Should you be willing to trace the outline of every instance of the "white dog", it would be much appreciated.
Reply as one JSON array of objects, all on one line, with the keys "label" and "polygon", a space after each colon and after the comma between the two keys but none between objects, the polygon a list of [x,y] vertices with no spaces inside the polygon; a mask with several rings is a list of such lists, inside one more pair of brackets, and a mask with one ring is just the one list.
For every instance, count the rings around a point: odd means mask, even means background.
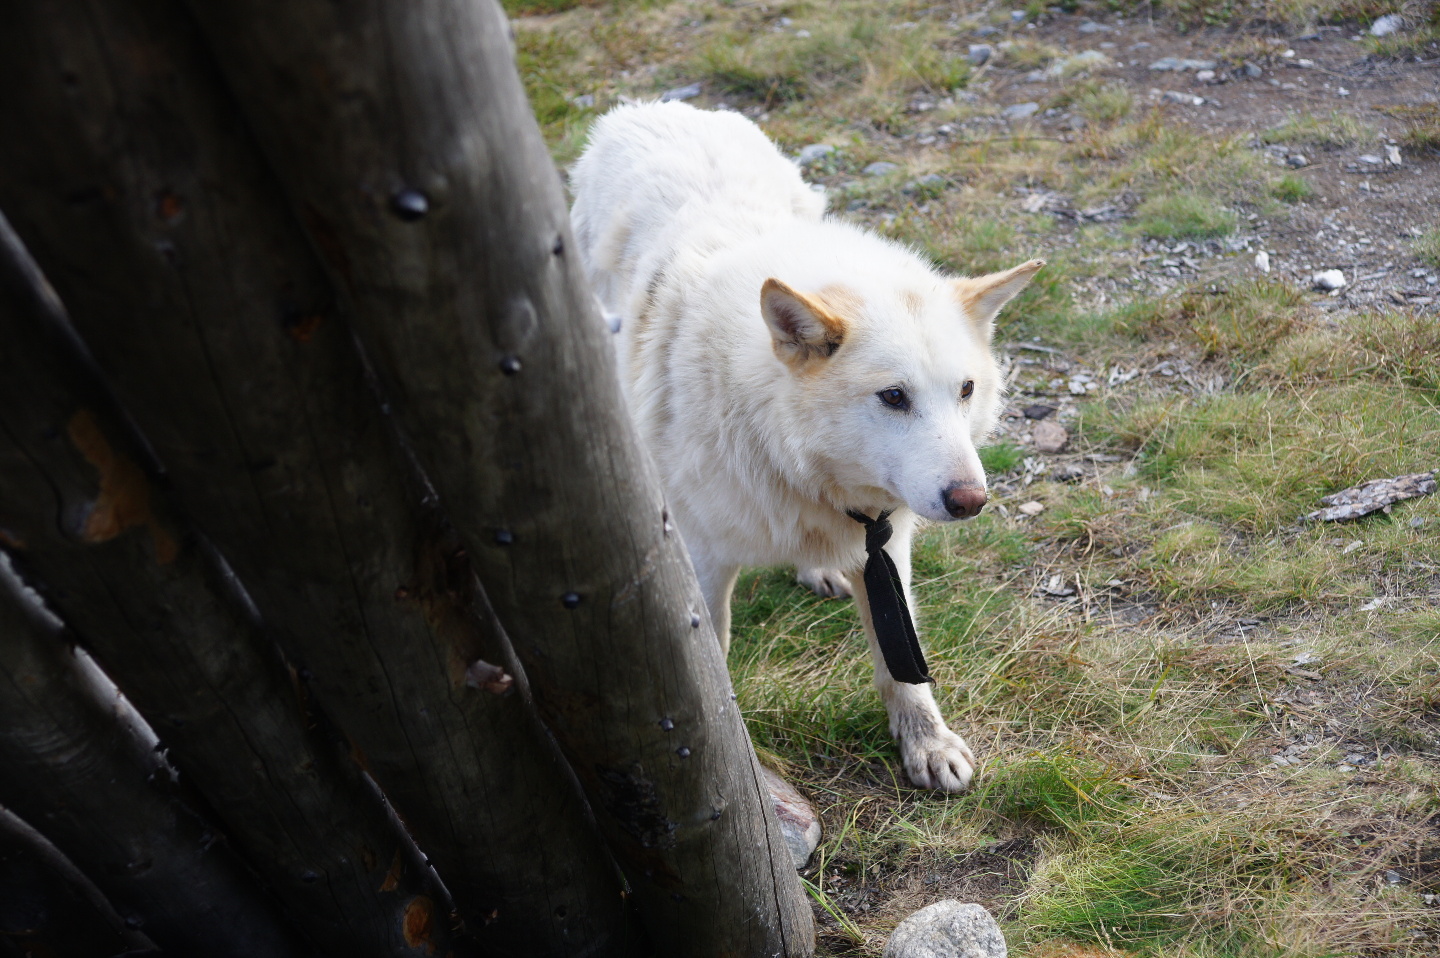
[{"label": "white dog", "polygon": [[995,426],[1002,388],[990,346],[994,317],[1044,263],[1038,260],[976,279],[943,277],[907,249],[824,215],[825,201],[754,124],[738,115],[670,103],[620,107],[600,119],[572,175],[574,228],[585,266],[604,307],[624,318],[618,339],[621,374],[632,415],[662,474],[667,501],[687,545],[717,633],[728,650],[731,593],[741,565],[785,564],[849,574],[875,662],[875,678],[909,777],[916,785],[954,791],[968,787],[976,761],[965,741],[946,726],[928,685],[894,681],[881,652],[865,582],[866,528],[848,514],[892,513],[893,536],[886,545],[909,607],[910,544],[917,516],[945,522],[976,515],[986,500],[985,476],[975,447]]}]

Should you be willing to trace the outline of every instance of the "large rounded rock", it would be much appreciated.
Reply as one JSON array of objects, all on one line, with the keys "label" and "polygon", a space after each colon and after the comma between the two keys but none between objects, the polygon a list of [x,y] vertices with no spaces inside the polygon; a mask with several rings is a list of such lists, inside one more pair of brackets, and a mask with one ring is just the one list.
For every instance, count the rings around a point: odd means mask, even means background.
[{"label": "large rounded rock", "polygon": [[780,825],[783,836],[797,871],[805,867],[822,837],[822,826],[812,805],[792,786],[771,769],[761,766],[761,771]]},{"label": "large rounded rock", "polygon": [[902,921],[888,939],[882,958],[1006,958],[1008,951],[1002,932],[993,917],[980,905],[963,903],[953,900],[942,900],[918,911]]}]

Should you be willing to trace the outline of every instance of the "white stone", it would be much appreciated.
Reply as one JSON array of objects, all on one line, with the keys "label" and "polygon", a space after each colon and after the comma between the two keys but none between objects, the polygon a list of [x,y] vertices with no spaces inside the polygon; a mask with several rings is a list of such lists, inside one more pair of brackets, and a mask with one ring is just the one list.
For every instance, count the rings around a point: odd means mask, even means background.
[{"label": "white stone", "polygon": [[1318,288],[1326,290],[1338,290],[1348,284],[1343,272],[1339,268],[1315,272],[1312,276],[1312,284]]},{"label": "white stone", "polygon": [[827,144],[809,144],[800,150],[797,159],[801,166],[807,166],[835,152],[835,148]]},{"label": "white stone", "polygon": [[1006,958],[1008,951],[1003,934],[995,920],[982,906],[947,899],[923,908],[900,923],[887,941],[882,958]]},{"label": "white stone", "polygon": [[701,92],[701,86],[698,82],[688,85],[671,89],[664,92],[659,99],[663,102],[678,101],[684,101],[699,96]]},{"label": "white stone", "polygon": [[1271,268],[1269,254],[1263,250],[1256,253],[1254,260],[1256,268],[1263,273],[1269,273]]},{"label": "white stone", "polygon": [[1200,96],[1178,91],[1166,91],[1163,95],[1164,101],[1194,106],[1202,106],[1205,102],[1205,98]]},{"label": "white stone", "polygon": [[1370,32],[1372,36],[1381,37],[1402,31],[1407,27],[1405,18],[1397,14],[1389,14],[1379,18],[1371,25]]}]

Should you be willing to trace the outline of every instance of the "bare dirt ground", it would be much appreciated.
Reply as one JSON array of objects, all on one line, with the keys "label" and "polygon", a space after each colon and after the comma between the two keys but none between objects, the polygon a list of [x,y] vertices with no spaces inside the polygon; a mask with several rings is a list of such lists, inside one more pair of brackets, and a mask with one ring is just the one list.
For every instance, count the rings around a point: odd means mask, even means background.
[{"label": "bare dirt ground", "polygon": [[[1255,215],[1228,242],[1269,252],[1273,269],[1306,287],[1314,271],[1340,268],[1349,281],[1334,306],[1404,303],[1429,307],[1440,294],[1435,268],[1419,261],[1409,249],[1417,231],[1433,225],[1440,210],[1440,153],[1401,145],[1409,126],[1388,109],[1440,104],[1440,51],[1429,50],[1430,58],[1386,59],[1371,55],[1351,27],[1326,26],[1296,35],[1292,31],[1211,29],[1179,34],[1172,25],[1143,19],[1062,15],[1043,17],[1029,34],[1072,52],[1097,49],[1122,65],[1108,75],[1127,84],[1141,103],[1159,103],[1169,120],[1221,137],[1252,134],[1276,167],[1298,169],[1315,189],[1314,195],[1299,202],[1282,223]],[[1369,135],[1356,144],[1316,146],[1300,142],[1259,143],[1260,135],[1304,111],[1321,117],[1335,112],[1354,119]],[[1033,77],[1044,71],[996,68],[973,88],[998,103],[1045,101],[1061,84]],[[1213,78],[1197,80],[1197,70],[1158,71],[1148,68],[1165,57],[1214,62]],[[1070,118],[1063,114],[1038,118],[1041,127],[1064,138]],[[1188,281],[1208,273],[1182,262],[1174,274]],[[1170,102],[1164,96],[1172,92],[1205,99],[1203,105]],[[1398,165],[1387,160],[1387,145],[1398,150]],[[1290,157],[1305,157],[1303,165],[1287,166]]]}]

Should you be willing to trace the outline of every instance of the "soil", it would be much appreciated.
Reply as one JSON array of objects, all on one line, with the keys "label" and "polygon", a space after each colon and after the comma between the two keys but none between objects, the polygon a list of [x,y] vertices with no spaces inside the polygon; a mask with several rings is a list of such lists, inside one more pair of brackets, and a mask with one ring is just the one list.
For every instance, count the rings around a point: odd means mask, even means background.
[{"label": "soil", "polygon": [[[1247,135],[1279,169],[1297,154],[1307,161],[1295,171],[1315,188],[1314,196],[1290,206],[1282,218],[1253,214],[1230,241],[1194,244],[1170,267],[1142,263],[1136,273],[1160,273],[1178,283],[1203,279],[1208,272],[1253,269],[1253,252],[1268,251],[1272,270],[1307,288],[1317,270],[1342,269],[1348,285],[1332,294],[1334,308],[1396,303],[1434,310],[1440,297],[1440,270],[1421,262],[1409,247],[1416,233],[1440,224],[1440,151],[1405,146],[1406,121],[1385,110],[1398,106],[1421,107],[1440,104],[1440,49],[1428,48],[1430,58],[1386,59],[1370,55],[1354,27],[1325,27],[1301,36],[1265,30],[1205,30],[1181,35],[1171,26],[1144,21],[1060,14],[1047,16],[1023,34],[1073,53],[1096,49],[1121,65],[1104,76],[1127,84],[1139,105],[1155,105],[1175,121],[1224,137]],[[1300,144],[1260,144],[1259,134],[1302,112],[1317,116],[1344,113],[1379,131],[1375,141],[1328,149]],[[1002,57],[973,88],[994,104],[1045,103],[1066,81],[1035,79],[1035,71],[1006,68]],[[1215,61],[1214,79],[1202,82],[1195,71],[1155,71],[1149,65],[1166,57]],[[1032,120],[1051,135],[1073,137],[1070,118],[1061,111],[1046,111]],[[1202,106],[1171,102],[1164,94],[1172,92],[1205,98]],[[1397,146],[1401,164],[1388,163],[1386,146]],[[1249,254],[1214,263],[1213,258],[1243,251]]]}]

